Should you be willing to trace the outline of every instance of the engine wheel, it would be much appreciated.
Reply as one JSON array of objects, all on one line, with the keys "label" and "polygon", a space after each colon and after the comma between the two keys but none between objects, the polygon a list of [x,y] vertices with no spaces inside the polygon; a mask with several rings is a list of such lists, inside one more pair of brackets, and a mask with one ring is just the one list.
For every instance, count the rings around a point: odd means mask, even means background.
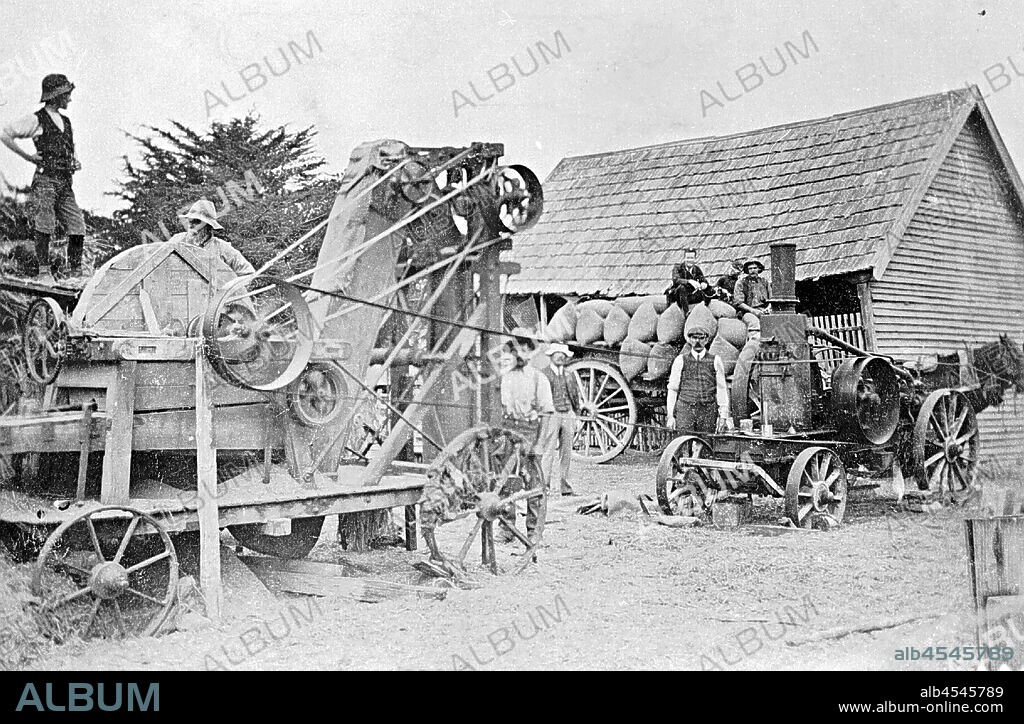
[{"label": "engine wheel", "polygon": [[785,492],[785,503],[786,515],[800,528],[811,528],[818,517],[828,515],[838,523],[842,522],[847,500],[847,477],[842,461],[836,453],[826,448],[809,446],[798,455],[789,471]]},{"label": "engine wheel", "polygon": [[705,511],[710,512],[710,506],[714,504],[716,489],[711,486],[711,478],[700,470],[679,465],[680,461],[711,457],[711,446],[704,440],[695,436],[681,436],[671,441],[664,451],[660,459],[656,475],[656,494],[660,508],[667,515],[690,516],[699,516]]},{"label": "engine wheel", "polygon": [[932,491],[943,499],[959,504],[979,489],[976,481],[980,444],[980,436],[975,412],[966,397],[956,390],[941,389],[928,394],[919,412],[914,426],[912,467],[919,489]]}]

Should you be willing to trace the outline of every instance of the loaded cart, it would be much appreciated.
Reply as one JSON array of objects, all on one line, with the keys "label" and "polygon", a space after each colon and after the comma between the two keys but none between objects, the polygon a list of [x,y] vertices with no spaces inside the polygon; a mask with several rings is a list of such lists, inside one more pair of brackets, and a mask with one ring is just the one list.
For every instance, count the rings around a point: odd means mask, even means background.
[{"label": "loaded cart", "polygon": [[[301,558],[317,543],[325,516],[406,507],[406,547],[416,548],[417,506],[436,478],[472,475],[469,448],[501,440],[484,462],[524,480],[509,458],[532,470],[522,444],[487,424],[495,419],[496,391],[481,385],[452,391],[453,371],[470,380],[482,347],[500,344],[500,329],[499,255],[515,231],[534,224],[543,208],[540,184],[528,168],[501,165],[502,145],[478,143],[462,148],[415,148],[396,141],[378,141],[355,149],[330,216],[249,277],[238,277],[213,251],[178,242],[137,245],[114,256],[96,272],[73,304],[37,288],[24,322],[24,354],[30,376],[46,389],[39,410],[0,417],[0,452],[8,463],[0,491],[0,531],[7,549],[36,563],[32,587],[43,613],[59,617],[84,635],[156,632],[176,602],[179,551],[198,547],[206,603],[218,610],[219,566],[218,530],[226,527],[243,546],[274,557]],[[378,404],[372,368],[391,375],[390,432],[374,453],[362,446],[366,407]],[[266,274],[267,269],[326,226],[317,266],[284,280]],[[487,518],[499,498],[475,495],[495,488],[495,475],[479,481],[480,491],[463,484],[453,512]],[[411,432],[421,434],[429,465],[412,463]],[[496,570],[489,517],[482,559]],[[433,527],[445,521],[431,515],[428,542],[441,559]],[[519,498],[533,496],[540,480],[529,479]]]},{"label": "loaded cart", "polygon": [[[904,363],[857,348],[810,324],[806,316],[796,313],[795,276],[795,243],[783,242],[772,244],[772,313],[761,318],[760,348],[748,371],[734,375],[732,408],[741,428],[724,434],[676,437],[661,455],[656,477],[657,500],[666,515],[710,514],[715,504],[736,493],[784,498],[786,516],[799,527],[826,526],[841,523],[852,486],[851,477],[864,478],[891,474],[896,468],[909,474],[920,491],[958,502],[975,492],[980,441],[976,413],[1001,397],[1002,389],[1024,382],[1024,353],[1005,338],[974,351],[967,360],[928,367],[915,360]],[[846,356],[831,374],[830,389],[825,389],[816,354],[825,346]],[[978,379],[977,370],[994,371]]]}]

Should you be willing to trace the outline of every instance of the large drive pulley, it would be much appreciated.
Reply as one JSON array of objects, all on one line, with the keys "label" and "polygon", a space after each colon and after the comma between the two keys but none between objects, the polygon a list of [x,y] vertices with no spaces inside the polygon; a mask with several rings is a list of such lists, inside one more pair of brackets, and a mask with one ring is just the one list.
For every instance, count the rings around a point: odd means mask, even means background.
[{"label": "large drive pulley", "polygon": [[480,209],[487,226],[492,233],[515,233],[532,227],[539,219],[543,210],[543,192],[541,184],[534,173],[527,167],[520,165],[497,168],[489,185],[476,187],[470,190],[470,194]]},{"label": "large drive pulley", "polygon": [[313,320],[306,301],[295,286],[283,280],[265,275],[236,278],[208,307],[203,324],[203,334],[208,346],[208,357],[215,371],[228,382],[243,388],[261,391],[276,391],[296,380],[304,370],[312,354],[314,334]]},{"label": "large drive pulley", "polygon": [[859,357],[846,360],[834,370],[832,378],[832,411],[834,421],[842,436],[848,439],[879,445],[887,443],[895,432],[899,422],[900,409],[899,382],[897,374],[888,361],[879,357]]}]

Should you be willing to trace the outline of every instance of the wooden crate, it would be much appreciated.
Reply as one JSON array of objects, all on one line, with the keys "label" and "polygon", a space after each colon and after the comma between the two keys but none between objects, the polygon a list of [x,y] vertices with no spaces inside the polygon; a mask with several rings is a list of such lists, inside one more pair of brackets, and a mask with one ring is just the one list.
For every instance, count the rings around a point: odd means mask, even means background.
[{"label": "wooden crate", "polygon": [[[1012,514],[964,519],[970,582],[976,613],[976,640],[978,646],[987,646],[990,632],[1009,616],[1015,616],[1024,610],[1024,514]],[[1016,642],[1018,650],[1024,644]]]}]

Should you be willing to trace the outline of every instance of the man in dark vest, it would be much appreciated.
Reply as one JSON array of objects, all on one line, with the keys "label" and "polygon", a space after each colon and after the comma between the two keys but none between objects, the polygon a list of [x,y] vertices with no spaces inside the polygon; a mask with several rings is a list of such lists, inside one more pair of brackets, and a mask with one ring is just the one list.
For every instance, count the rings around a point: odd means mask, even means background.
[{"label": "man in dark vest", "polygon": [[[35,261],[24,270],[27,276],[35,277],[50,272],[50,243],[58,217],[63,224],[68,237],[66,274],[70,276],[80,275],[84,243],[85,227],[83,215],[76,201],[72,185],[72,176],[81,166],[76,156],[73,129],[69,118],[60,111],[68,107],[74,85],[62,74],[50,74],[43,79],[41,100],[46,105],[38,111],[8,125],[0,135],[0,141],[15,153],[36,166],[36,172],[32,182],[35,232]],[[17,143],[16,139],[33,139],[36,153],[28,153]]]},{"label": "man in dark vest", "polygon": [[552,343],[546,350],[552,364],[543,370],[550,384],[554,411],[552,426],[553,430],[550,436],[544,458],[546,478],[552,486],[555,479],[556,459],[557,457],[561,496],[574,496],[575,494],[569,482],[571,456],[576,429],[576,416],[580,414],[579,390],[575,380],[575,375],[566,371],[565,366],[572,352],[564,343]]},{"label": "man in dark vest", "polygon": [[718,432],[732,427],[729,398],[723,361],[717,356],[709,353],[706,346],[711,341],[712,331],[698,325],[686,334],[691,349],[686,349],[674,359],[669,378],[667,393],[667,426],[676,428],[680,432],[697,435]]},{"label": "man in dark vest", "polygon": [[732,261],[732,267],[729,272],[719,278],[715,286],[725,291],[728,295],[727,300],[731,300],[733,296],[736,284],[743,273],[744,258],[737,258]]}]

